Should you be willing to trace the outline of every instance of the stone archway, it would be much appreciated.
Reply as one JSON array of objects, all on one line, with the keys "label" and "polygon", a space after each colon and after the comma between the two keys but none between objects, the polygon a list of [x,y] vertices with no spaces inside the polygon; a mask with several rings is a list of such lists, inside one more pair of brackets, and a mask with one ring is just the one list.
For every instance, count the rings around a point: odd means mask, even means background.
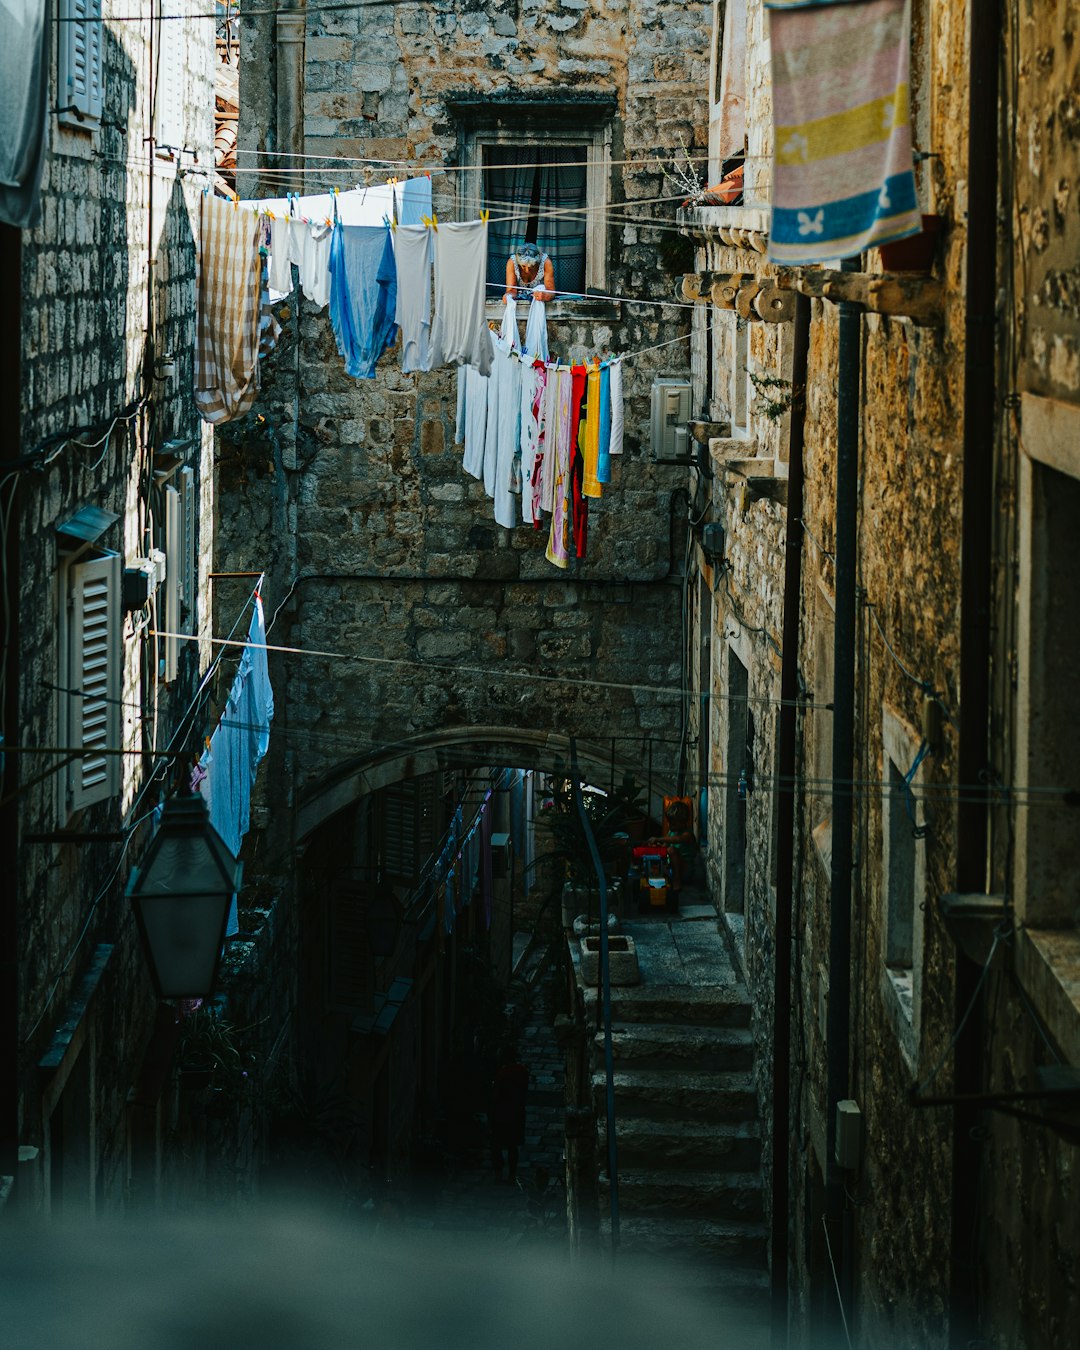
[{"label": "stone archway", "polygon": [[[296,841],[300,846],[327,820],[369,794],[403,780],[454,767],[477,765],[479,755],[488,764],[548,771],[569,767],[571,758],[570,738],[562,734],[496,726],[467,726],[431,732],[403,740],[376,753],[348,761],[308,788],[301,796],[296,807]],[[610,780],[613,768],[616,780],[629,773],[644,784],[649,770],[645,761],[612,754],[610,743],[579,741],[577,747],[578,763],[583,776],[601,784]],[[650,797],[651,815],[660,818],[663,793],[672,791],[672,785],[653,773]]]}]

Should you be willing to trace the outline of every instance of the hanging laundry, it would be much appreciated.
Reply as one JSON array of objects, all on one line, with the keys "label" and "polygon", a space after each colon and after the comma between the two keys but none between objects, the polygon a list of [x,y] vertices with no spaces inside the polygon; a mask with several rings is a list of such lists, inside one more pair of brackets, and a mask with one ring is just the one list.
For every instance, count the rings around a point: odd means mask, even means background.
[{"label": "hanging laundry", "polygon": [[302,223],[298,231],[300,240],[300,281],[303,294],[319,309],[323,308],[330,302],[331,280],[329,267],[332,238],[332,226],[323,221]]},{"label": "hanging laundry", "polygon": [[610,402],[611,424],[609,443],[609,453],[613,456],[623,454],[624,422],[622,363],[621,357],[610,362]]},{"label": "hanging laundry", "polygon": [[549,356],[545,302],[533,298],[529,307],[523,351],[523,355],[547,363]]},{"label": "hanging laundry", "polygon": [[770,9],[775,155],[769,257],[789,265],[811,264],[856,255],[869,248],[919,232],[922,221],[916,201],[909,118],[910,0],[865,0],[861,3],[825,3],[819,0],[765,0]]},{"label": "hanging laundry", "polygon": [[585,556],[587,539],[588,504],[583,494],[584,454],[585,433],[587,424],[581,413],[587,387],[587,370],[585,366],[573,366],[572,371],[572,394],[570,440],[570,532],[574,554],[579,560]]},{"label": "hanging laundry", "polygon": [[551,522],[546,557],[555,566],[566,568],[569,562],[570,530],[570,504],[571,430],[573,395],[573,372],[569,367],[559,368],[555,450],[553,467]]},{"label": "hanging laundry", "polygon": [[586,420],[583,455],[583,473],[582,492],[585,497],[600,498],[603,492],[598,478],[600,426],[600,406],[602,375],[598,365],[594,365],[588,369],[587,381]]},{"label": "hanging laundry", "polygon": [[522,522],[535,524],[537,520],[534,498],[534,474],[538,458],[542,453],[543,430],[541,422],[547,378],[547,367],[540,361],[522,366],[519,447],[519,490],[521,494]]},{"label": "hanging laundry", "polygon": [[441,224],[435,231],[435,312],[432,340],[436,364],[474,365],[485,375],[491,365],[491,348],[485,316],[485,288],[487,265],[487,223],[482,221]]},{"label": "hanging laundry", "polygon": [[433,354],[431,343],[431,293],[434,256],[433,232],[423,225],[398,227],[393,232],[397,286],[396,321],[402,333],[401,369],[405,374],[432,369]]},{"label": "hanging laundry", "polygon": [[493,384],[499,381],[497,451],[495,470],[494,517],[499,525],[509,528],[515,527],[519,523],[518,494],[514,492],[516,464],[520,468],[520,431],[521,389],[524,366],[518,355],[504,346],[500,338],[497,342],[499,350],[494,357],[490,379]]},{"label": "hanging laundry", "polygon": [[534,473],[534,519],[539,521],[539,511],[553,512],[553,493],[556,476],[556,460],[559,431],[559,399],[560,381],[569,378],[569,367],[554,367],[549,370],[543,415],[545,431],[542,460]]},{"label": "hanging laundry", "polygon": [[339,351],[345,361],[346,373],[356,378],[374,378],[376,361],[395,339],[396,277],[390,231],[387,227],[344,226],[339,223],[334,227],[330,249],[331,292],[330,297],[331,320]]},{"label": "hanging laundry", "polygon": [[294,288],[292,265],[302,263],[303,231],[307,231],[305,223],[289,216],[275,214],[269,221],[270,236],[268,264],[268,282],[271,300],[275,302],[291,294]]},{"label": "hanging laundry", "polygon": [[426,217],[430,217],[432,213],[432,186],[430,176],[422,175],[394,184],[394,199],[396,218],[399,225],[412,226],[420,225]]},{"label": "hanging laundry", "polygon": [[611,480],[610,449],[612,420],[611,411],[611,366],[609,362],[604,362],[601,367],[601,374],[599,416],[600,421],[597,469],[597,481],[601,484],[608,484]]},{"label": "hanging laundry", "polygon": [[[5,130],[0,139],[0,221],[21,230],[36,226],[41,215],[40,188],[47,136],[50,69],[50,5],[44,0],[11,0],[5,7],[4,35],[0,50],[0,124]],[[86,28],[99,32],[101,27],[89,23]]]},{"label": "hanging laundry", "polygon": [[[250,799],[258,767],[268,748],[270,725],[274,715],[274,700],[268,672],[264,615],[261,600],[256,594],[248,639],[220,721],[201,760],[205,775],[197,787],[207,803],[211,823],[233,855],[238,855],[250,822]],[[238,931],[236,900],[234,895],[226,930],[227,937]]]},{"label": "hanging laundry", "polygon": [[195,359],[195,403],[203,419],[215,425],[242,417],[253,404],[259,388],[258,351],[260,331],[261,219],[205,192],[201,196],[197,324]]},{"label": "hanging laundry", "polygon": [[484,472],[484,462],[488,409],[489,377],[482,376],[474,366],[464,366],[458,370],[458,393],[456,441],[464,447],[463,467],[473,478],[482,479]]}]

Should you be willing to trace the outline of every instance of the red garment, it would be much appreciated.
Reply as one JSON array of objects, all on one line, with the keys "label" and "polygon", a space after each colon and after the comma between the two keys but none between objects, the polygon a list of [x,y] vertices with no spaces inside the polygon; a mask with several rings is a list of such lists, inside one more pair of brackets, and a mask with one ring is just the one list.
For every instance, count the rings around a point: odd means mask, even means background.
[{"label": "red garment", "polygon": [[588,502],[584,497],[582,491],[584,468],[584,457],[579,446],[578,439],[582,404],[586,390],[587,366],[572,366],[571,441],[570,467],[572,512],[571,517],[571,530],[575,554],[580,560],[585,557],[587,544]]}]

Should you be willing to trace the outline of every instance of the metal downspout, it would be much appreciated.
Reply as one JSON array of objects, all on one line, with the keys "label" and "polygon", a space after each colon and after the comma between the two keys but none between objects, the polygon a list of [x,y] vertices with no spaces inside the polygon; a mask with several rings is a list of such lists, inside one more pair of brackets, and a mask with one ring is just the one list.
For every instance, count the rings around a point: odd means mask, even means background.
[{"label": "metal downspout", "polygon": [[[965,333],[961,545],[960,730],[958,751],[957,890],[962,894],[984,893],[987,888],[989,799],[983,789],[989,764],[993,506],[997,371],[995,345],[998,182],[998,70],[1001,17],[999,4],[970,5],[968,113],[968,209],[965,282]],[[978,1123],[978,1106],[957,1104],[953,1114],[950,1261],[950,1346],[958,1350],[978,1335],[978,1307],[974,1251],[981,1158],[971,1136]],[[984,1037],[983,997],[978,998],[960,1032],[959,1028],[978,988],[979,967],[957,948],[954,999],[954,1094],[976,1094],[981,1090]]]},{"label": "metal downspout", "polygon": [[804,476],[803,463],[806,407],[806,388],[811,311],[809,298],[797,293],[793,335],[792,385],[793,401],[789,433],[788,498],[785,537],[785,570],[777,780],[778,796],[772,1087],[773,1115],[772,1140],[771,1245],[772,1337],[773,1350],[781,1350],[788,1345],[788,1281],[789,1245],[792,916],[796,793],[797,709],[803,531],[802,526]]},{"label": "metal downspout", "polygon": [[[850,1311],[853,1285],[851,1224],[844,1191],[844,1179],[835,1159],[836,1103],[848,1097],[850,1084],[851,924],[853,865],[855,668],[857,615],[856,596],[857,567],[861,349],[861,308],[851,303],[839,304],[839,340],[837,386],[837,449],[835,495],[835,603],[832,768],[832,839],[827,1020],[826,1161],[826,1214],[842,1316]],[[859,270],[858,258],[843,261],[843,270]]]},{"label": "metal downspout", "polygon": [[579,774],[576,739],[571,736],[570,743],[573,795],[597,879],[599,894],[599,963],[604,1044],[606,1096],[606,1126],[612,1258],[616,1255],[619,1244],[619,1216],[617,1150],[615,1118],[613,1052],[611,1024],[611,997],[608,930],[607,884],[602,862],[585,808]]}]

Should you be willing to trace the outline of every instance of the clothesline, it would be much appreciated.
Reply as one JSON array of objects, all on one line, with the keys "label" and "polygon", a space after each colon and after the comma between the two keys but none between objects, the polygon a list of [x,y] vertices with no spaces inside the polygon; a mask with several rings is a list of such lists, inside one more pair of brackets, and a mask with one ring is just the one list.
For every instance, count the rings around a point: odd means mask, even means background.
[{"label": "clothesline", "polygon": [[[506,171],[507,165],[445,165],[422,161],[380,159],[350,156],[334,156],[297,152],[271,151],[237,148],[237,155],[252,155],[278,159],[303,159],[350,165],[355,164],[393,168],[403,167],[414,170],[416,174],[445,174],[461,172],[483,172]],[[603,160],[604,166],[620,166],[639,165],[653,168],[658,167],[655,159],[634,158]],[[584,167],[582,160],[545,162],[544,168]],[[680,157],[680,162],[703,162],[708,160],[708,154]],[[238,171],[263,174],[266,170],[253,167]],[[296,172],[309,172],[304,166],[297,166]],[[657,154],[672,147],[658,147]],[[756,158],[770,158],[765,155]]]},{"label": "clothesline", "polygon": [[[623,295],[605,294],[596,292],[564,291],[558,289],[548,292],[558,297],[590,301],[592,300],[641,305],[654,307],[695,309],[695,305],[687,302],[671,300],[643,299]],[[501,283],[487,282],[487,289],[500,293],[505,292],[505,285]]]}]

